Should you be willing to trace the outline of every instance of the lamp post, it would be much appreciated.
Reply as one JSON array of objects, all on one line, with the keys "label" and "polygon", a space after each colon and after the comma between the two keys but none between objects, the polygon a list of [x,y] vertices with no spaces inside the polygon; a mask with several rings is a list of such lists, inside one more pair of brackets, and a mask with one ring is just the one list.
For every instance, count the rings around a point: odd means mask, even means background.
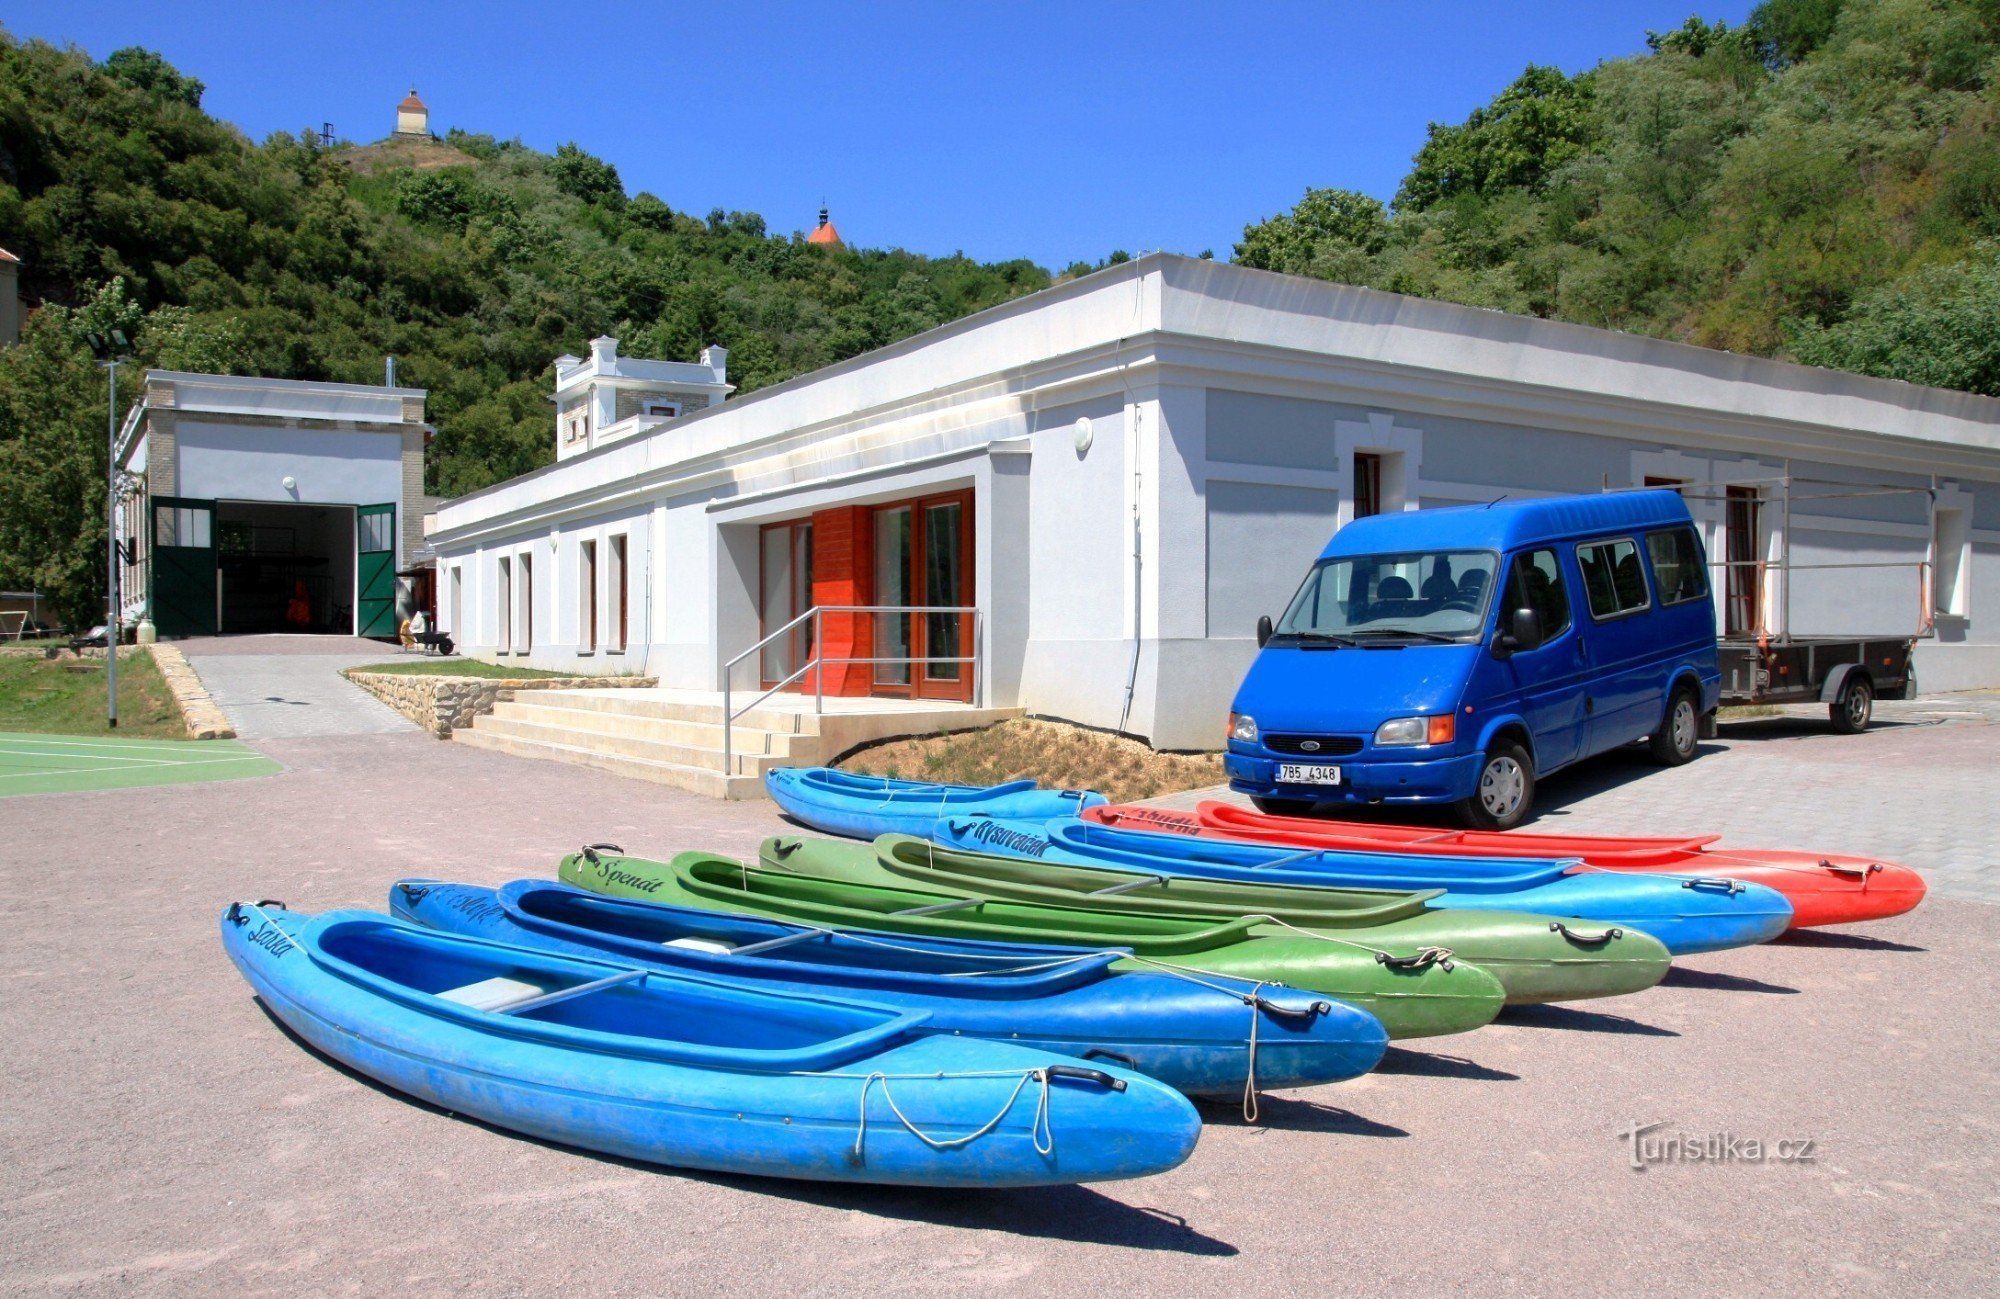
[{"label": "lamp post", "polygon": [[105,333],[88,333],[86,340],[97,360],[109,373],[109,392],[107,418],[107,578],[108,602],[106,629],[107,707],[108,728],[117,729],[117,650],[121,635],[121,606],[119,586],[119,548],[117,535],[118,487],[117,438],[117,367],[134,353],[124,330],[113,329]]}]

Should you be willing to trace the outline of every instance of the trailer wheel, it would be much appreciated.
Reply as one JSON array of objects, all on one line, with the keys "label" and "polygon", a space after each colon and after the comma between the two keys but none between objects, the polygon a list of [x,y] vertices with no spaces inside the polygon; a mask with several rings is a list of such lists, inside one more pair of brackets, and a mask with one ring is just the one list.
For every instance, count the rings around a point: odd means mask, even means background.
[{"label": "trailer wheel", "polygon": [[1864,675],[1857,672],[1850,674],[1837,699],[1829,705],[1829,717],[1834,730],[1843,734],[1857,734],[1867,729],[1872,719],[1872,708],[1874,700],[1874,689],[1871,681]]},{"label": "trailer wheel", "polygon": [[1698,699],[1691,689],[1683,684],[1672,693],[1661,723],[1650,738],[1649,751],[1654,761],[1665,766],[1683,765],[1696,755],[1700,738],[1701,716]]},{"label": "trailer wheel", "polygon": [[1473,795],[1453,805],[1457,815],[1464,824],[1479,830],[1507,830],[1517,826],[1525,819],[1533,801],[1535,782],[1532,759],[1524,747],[1512,740],[1497,740],[1487,751],[1481,766],[1479,780]]},{"label": "trailer wheel", "polygon": [[1260,812],[1268,815],[1301,817],[1309,815],[1315,806],[1311,801],[1290,798],[1259,796],[1253,795],[1251,799],[1253,806]]}]

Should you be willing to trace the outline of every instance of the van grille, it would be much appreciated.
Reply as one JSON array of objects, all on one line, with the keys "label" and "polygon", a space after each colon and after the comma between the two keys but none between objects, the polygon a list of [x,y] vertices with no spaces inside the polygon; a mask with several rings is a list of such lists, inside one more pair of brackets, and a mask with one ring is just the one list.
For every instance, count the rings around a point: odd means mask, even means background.
[{"label": "van grille", "polygon": [[[1333,757],[1349,755],[1359,752],[1363,746],[1362,737],[1345,735],[1273,734],[1262,737],[1265,747],[1276,752],[1317,757]],[[1316,747],[1307,749],[1308,743]]]}]

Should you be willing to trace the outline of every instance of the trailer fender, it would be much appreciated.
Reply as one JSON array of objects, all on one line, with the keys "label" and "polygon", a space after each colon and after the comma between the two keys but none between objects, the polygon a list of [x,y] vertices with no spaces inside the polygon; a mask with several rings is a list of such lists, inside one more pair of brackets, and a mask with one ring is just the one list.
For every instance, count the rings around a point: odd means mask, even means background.
[{"label": "trailer fender", "polygon": [[1843,688],[1851,675],[1858,672],[1867,680],[1868,674],[1860,664],[1841,664],[1831,670],[1823,682],[1819,695],[1819,701],[1830,704],[1840,699]]}]

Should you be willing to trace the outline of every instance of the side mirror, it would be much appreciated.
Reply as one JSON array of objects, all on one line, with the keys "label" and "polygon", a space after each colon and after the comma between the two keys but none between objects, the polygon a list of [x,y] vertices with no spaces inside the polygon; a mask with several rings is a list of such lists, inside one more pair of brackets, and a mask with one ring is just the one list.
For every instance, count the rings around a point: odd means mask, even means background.
[{"label": "side mirror", "polygon": [[1267,644],[1273,633],[1273,622],[1271,617],[1267,614],[1260,616],[1257,624],[1256,633],[1257,643],[1260,649]]},{"label": "side mirror", "polygon": [[1529,606],[1512,610],[1505,628],[1495,639],[1495,649],[1503,658],[1516,652],[1530,651],[1540,647],[1544,640],[1544,631],[1538,611]]}]

